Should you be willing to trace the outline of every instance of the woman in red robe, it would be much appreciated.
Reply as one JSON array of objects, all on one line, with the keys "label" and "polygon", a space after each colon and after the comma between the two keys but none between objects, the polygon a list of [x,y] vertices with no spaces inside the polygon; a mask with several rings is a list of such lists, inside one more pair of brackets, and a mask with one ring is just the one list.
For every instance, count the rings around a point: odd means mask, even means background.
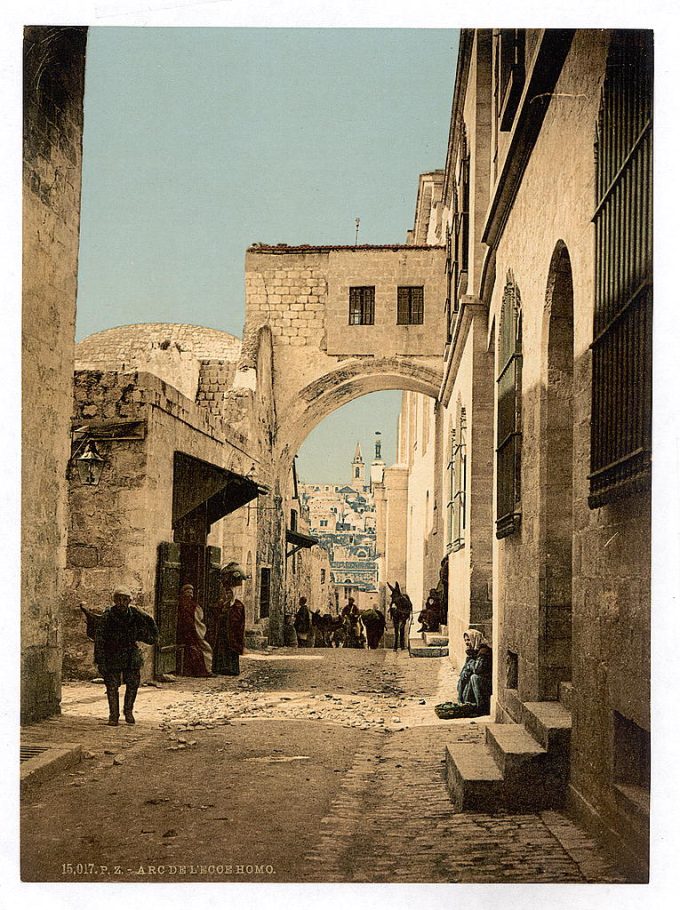
[{"label": "woman in red robe", "polygon": [[190,584],[186,584],[181,588],[178,605],[177,634],[178,645],[183,646],[183,661],[182,672],[184,676],[201,677],[207,677],[211,676],[212,650],[205,638],[206,628],[203,619],[203,612],[200,606],[194,598],[194,587]]}]

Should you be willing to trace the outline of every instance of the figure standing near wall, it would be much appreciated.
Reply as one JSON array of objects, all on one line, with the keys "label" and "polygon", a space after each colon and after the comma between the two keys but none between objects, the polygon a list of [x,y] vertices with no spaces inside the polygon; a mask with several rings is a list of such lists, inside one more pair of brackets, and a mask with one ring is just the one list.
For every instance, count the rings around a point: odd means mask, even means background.
[{"label": "figure standing near wall", "polygon": [[201,677],[207,677],[211,676],[212,656],[212,648],[205,638],[206,632],[206,627],[203,621],[203,611],[194,597],[194,587],[190,584],[186,584],[181,587],[178,605],[177,636],[178,642],[183,648],[182,674],[186,676]]},{"label": "figure standing near wall", "polygon": [[298,647],[311,647],[314,642],[314,631],[312,627],[312,615],[307,603],[307,597],[301,596],[299,600],[299,608],[295,616],[295,619],[293,624],[297,635]]},{"label": "figure standing near wall", "polygon": [[245,608],[242,602],[235,597],[234,588],[240,587],[249,576],[245,572],[236,562],[231,562],[221,570],[222,594],[215,608],[216,624],[212,669],[214,674],[236,676],[240,674],[239,656],[243,654],[245,634]]},{"label": "figure standing near wall", "polygon": [[448,584],[449,568],[448,557],[445,557],[441,560],[439,574],[439,582],[435,590],[439,596],[439,607],[440,617],[439,619],[440,625],[448,626]]},{"label": "figure standing near wall", "polygon": [[105,683],[109,709],[108,725],[119,725],[119,687],[124,683],[126,687],[124,702],[124,716],[127,724],[135,724],[133,709],[140,681],[143,656],[136,642],[155,644],[158,638],[158,629],[152,617],[131,605],[132,595],[127,589],[117,588],[113,595],[114,603],[101,614],[88,610],[83,604],[79,605],[86,616],[87,636],[94,640],[94,660]]}]

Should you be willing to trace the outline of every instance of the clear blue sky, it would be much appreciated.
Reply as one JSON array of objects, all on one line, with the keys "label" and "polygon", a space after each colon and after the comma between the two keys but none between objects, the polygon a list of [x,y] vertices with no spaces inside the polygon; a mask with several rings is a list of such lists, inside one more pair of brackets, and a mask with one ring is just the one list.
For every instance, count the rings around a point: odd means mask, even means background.
[{"label": "clear blue sky", "polygon": [[[355,217],[361,217],[360,240],[365,243],[403,242],[412,224],[419,173],[444,166],[459,32],[439,29],[93,28],[89,31],[86,79],[83,180],[77,339],[113,325],[142,322],[193,322],[241,335],[244,316],[243,262],[245,249],[253,242],[353,243]],[[316,430],[302,450],[298,466],[309,481],[345,478],[357,438],[371,450],[374,430],[383,430],[385,460],[394,459],[394,429],[400,394],[393,392],[358,400],[342,409],[343,438],[330,429],[338,412]]]}]

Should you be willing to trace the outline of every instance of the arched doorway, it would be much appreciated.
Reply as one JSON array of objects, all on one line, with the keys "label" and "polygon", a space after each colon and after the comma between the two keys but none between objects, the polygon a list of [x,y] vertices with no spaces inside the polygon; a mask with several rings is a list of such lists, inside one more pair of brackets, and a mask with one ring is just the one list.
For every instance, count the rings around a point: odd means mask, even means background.
[{"label": "arched doorway", "polygon": [[[286,480],[299,449],[308,437],[325,419],[364,398],[369,398],[376,392],[413,392],[430,400],[435,399],[439,377],[434,371],[425,367],[390,363],[390,369],[380,374],[381,362],[377,371],[365,365],[362,370],[344,368],[338,383],[323,382],[313,389],[305,389],[299,397],[298,407],[287,411],[286,418],[279,421],[278,439],[280,447],[275,465],[275,485],[283,503]],[[368,609],[373,603],[380,601],[380,583],[373,570],[364,565],[364,560],[377,562],[380,553],[382,569],[386,569],[388,564],[384,556],[384,546],[379,546],[378,513],[387,508],[386,495],[387,490],[405,507],[408,494],[407,469],[403,464],[395,467],[399,476],[386,483],[383,493],[373,488],[374,457],[368,446],[362,444],[366,459],[364,483],[369,493],[373,512],[373,497],[375,492],[375,523],[372,529],[374,539],[370,546],[371,554],[362,553],[361,544],[367,532],[360,514],[355,516],[357,534],[346,541],[350,554],[342,557],[353,563],[355,574],[350,578],[340,573],[338,564],[332,563],[330,574],[336,578],[335,605],[341,607],[350,595],[361,601],[360,607]],[[276,643],[276,614],[282,612],[275,597],[281,598],[289,586],[288,565],[281,560],[275,560],[272,567],[275,578],[269,639]],[[406,576],[406,531],[402,519],[397,523],[393,517],[392,524],[403,528],[403,558],[389,561],[392,581],[399,580],[404,584]],[[343,495],[357,484],[348,469],[353,468],[348,457],[346,480],[341,476],[335,478],[338,494]],[[315,485],[321,488],[329,478],[299,477],[296,482],[300,490]],[[355,435],[348,425],[343,432],[353,450],[355,443]],[[327,528],[309,526],[312,537],[327,535]],[[337,506],[337,516],[346,516],[346,504]],[[379,407],[374,420],[380,421],[386,415]],[[285,508],[274,515],[285,516]],[[403,564],[400,571],[393,567],[397,564]],[[346,522],[343,517],[341,524],[344,532]],[[330,508],[326,519],[331,522]],[[399,410],[394,415],[395,426]],[[428,501],[432,507],[432,493]],[[362,505],[356,507],[361,514]]]},{"label": "arched doorway", "polygon": [[541,545],[539,602],[539,697],[545,699],[558,699],[560,683],[571,680],[573,492],[573,379],[574,357],[573,294],[571,262],[566,246],[560,240],[553,254],[547,287],[543,326],[543,368],[544,384],[541,409],[542,456],[541,475]]}]

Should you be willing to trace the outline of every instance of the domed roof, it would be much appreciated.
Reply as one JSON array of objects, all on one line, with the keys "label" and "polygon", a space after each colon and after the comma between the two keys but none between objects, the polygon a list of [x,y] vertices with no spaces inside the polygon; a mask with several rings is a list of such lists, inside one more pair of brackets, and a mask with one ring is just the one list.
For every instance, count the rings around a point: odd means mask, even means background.
[{"label": "domed roof", "polygon": [[198,361],[213,360],[231,362],[238,362],[241,350],[241,340],[235,336],[216,329],[187,324],[150,323],[119,326],[90,335],[76,344],[76,363],[133,365],[140,357],[144,361],[152,352],[175,351]]}]

